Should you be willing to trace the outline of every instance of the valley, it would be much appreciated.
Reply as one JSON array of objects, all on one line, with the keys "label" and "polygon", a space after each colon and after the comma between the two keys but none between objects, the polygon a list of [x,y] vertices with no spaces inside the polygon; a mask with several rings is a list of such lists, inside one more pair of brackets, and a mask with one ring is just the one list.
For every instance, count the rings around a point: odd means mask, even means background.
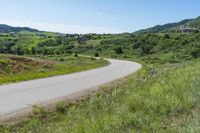
[{"label": "valley", "polygon": [[[55,102],[55,108],[51,109],[43,107],[33,107],[33,113],[20,121],[13,124],[7,123],[2,123],[0,127],[0,132],[39,132],[111,132],[115,133],[128,132],[199,132],[199,119],[200,115],[199,111],[200,107],[199,104],[200,56],[200,33],[198,31],[200,25],[199,18],[184,20],[180,22],[157,26],[152,28],[132,33],[112,34],[65,34],[50,32],[39,32],[21,31],[13,33],[0,33],[0,50],[2,55],[0,57],[0,83],[7,83],[65,74],[101,67],[90,71],[95,71],[91,79],[99,81],[98,77],[99,73],[104,75],[107,82],[92,86],[93,87],[105,84],[92,94],[80,100],[69,102],[63,100]],[[112,64],[112,59],[110,64],[106,61],[102,59],[109,58],[116,60],[121,60],[140,63],[143,68],[125,74],[118,79],[108,80],[110,76],[114,76],[125,71],[132,70],[133,66],[127,68],[128,64],[120,65],[116,68],[112,68],[105,72],[96,73],[97,70],[109,68]],[[180,32],[180,27],[188,26],[197,30],[192,31]],[[83,57],[78,55],[86,55],[91,57],[89,58]],[[80,79],[83,82],[88,78],[84,77]],[[84,86],[80,84],[74,81],[75,85]],[[99,56],[100,60],[94,58]],[[59,86],[63,83],[57,83]],[[89,77],[89,74],[84,75]]]}]

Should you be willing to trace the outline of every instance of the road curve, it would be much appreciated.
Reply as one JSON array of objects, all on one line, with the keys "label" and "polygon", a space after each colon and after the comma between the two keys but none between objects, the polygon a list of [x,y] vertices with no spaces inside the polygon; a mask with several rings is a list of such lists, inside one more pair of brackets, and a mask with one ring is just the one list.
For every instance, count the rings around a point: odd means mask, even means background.
[{"label": "road curve", "polygon": [[108,83],[115,80],[126,76],[137,71],[137,70],[141,68],[140,64],[133,62],[120,60],[108,59],[110,63],[108,66],[95,69],[71,74],[41,79],[27,81],[5,85],[0,86],[0,119],[5,116],[27,108],[29,108],[36,104],[41,103],[47,102],[52,100],[78,93],[79,92],[93,88],[103,84]]}]

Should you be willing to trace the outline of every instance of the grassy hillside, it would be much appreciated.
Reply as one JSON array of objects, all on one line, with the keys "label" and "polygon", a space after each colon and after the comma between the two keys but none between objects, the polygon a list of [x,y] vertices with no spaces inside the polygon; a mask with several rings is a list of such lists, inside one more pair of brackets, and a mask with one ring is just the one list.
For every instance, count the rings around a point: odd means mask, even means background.
[{"label": "grassy hillside", "polygon": [[36,57],[36,58],[31,57],[26,57],[10,55],[0,55],[0,84],[20,81],[33,79],[46,77],[71,73],[90,69],[106,65],[109,62],[102,60],[97,60],[88,58],[80,57],[66,56],[68,55],[62,56],[41,56],[40,58]]},{"label": "grassy hillside", "polygon": [[194,19],[186,19],[179,22],[171,23],[162,25],[158,25],[147,29],[137,31],[136,33],[152,33],[167,32],[177,32],[177,29],[178,31],[181,27],[185,26],[193,28],[196,28],[200,30],[200,17],[198,17]]},{"label": "grassy hillside", "polygon": [[198,110],[200,109],[199,102],[199,86],[200,64],[198,59],[193,61],[189,61],[181,64],[167,64],[159,66],[146,65],[141,71],[125,80],[121,80],[120,82],[103,87],[101,92],[98,93],[83,101],[76,104],[66,104],[63,102],[58,102],[55,111],[50,111],[40,108],[34,109],[35,115],[34,117],[27,118],[24,122],[13,126],[3,126],[1,131],[18,132],[32,132],[37,133],[44,132],[42,133],[53,132],[111,132],[115,133],[130,132],[197,132],[199,131],[198,127],[199,123],[198,119],[200,115]]},{"label": "grassy hillside", "polygon": [[180,27],[188,24],[188,23],[192,21],[192,19],[188,19],[175,23],[171,23],[162,25],[158,25],[151,28],[146,29],[135,32],[137,33],[153,33],[166,32],[172,30],[178,29]]},{"label": "grassy hillside", "polygon": [[[142,63],[144,67],[139,72],[117,82],[102,87],[102,90],[89,97],[84,100],[69,104],[65,101],[57,102],[55,110],[49,110],[41,107],[33,109],[34,115],[26,118],[23,121],[13,125],[2,124],[0,132],[32,132],[37,133],[44,132],[112,132],[116,133],[129,132],[199,132],[199,121],[200,113],[199,98],[200,90],[199,86],[200,80],[200,33],[196,32],[179,33],[179,32],[171,33],[173,32],[161,33],[160,31],[157,33],[153,33],[129,34],[129,33],[114,35],[110,34],[96,35],[98,34],[76,35],[49,35],[47,36],[35,34],[24,43],[25,39],[21,38],[19,33],[15,38],[18,39],[15,45],[11,45],[11,53],[17,52],[13,48],[24,45],[20,49],[23,54],[34,57],[37,56],[53,61],[67,53],[67,54],[78,53],[90,55],[99,55],[101,56],[136,61]],[[0,37],[3,46],[8,46],[6,42],[15,39],[11,35]],[[182,21],[181,24],[189,23],[198,27],[198,19]],[[26,52],[26,47],[31,48],[32,51]],[[10,47],[6,47],[6,51],[10,51]],[[180,22],[174,25],[179,26]],[[33,43],[28,41],[32,39]],[[59,61],[63,61],[63,59],[58,59]],[[26,36],[26,33],[21,36]],[[64,59],[68,62],[68,59]],[[171,26],[174,27],[173,23]]]},{"label": "grassy hillside", "polygon": [[[199,39],[200,34],[198,33],[173,33],[169,34],[163,33],[160,33],[156,34],[137,34],[119,35],[113,38],[101,39],[95,42],[93,42],[94,46],[89,43],[85,43],[84,47],[92,47],[90,46],[94,47],[84,53],[94,55],[95,53],[99,53],[101,55],[114,58],[122,58],[130,60],[133,59],[140,60],[143,62],[152,64],[153,63],[178,63],[188,60],[191,60],[200,57],[200,37]],[[121,52],[117,51],[121,48]]]},{"label": "grassy hillside", "polygon": [[33,29],[26,27],[14,27],[3,24],[0,24],[0,33],[4,33],[17,32],[25,31],[34,32],[39,32],[39,30]]}]

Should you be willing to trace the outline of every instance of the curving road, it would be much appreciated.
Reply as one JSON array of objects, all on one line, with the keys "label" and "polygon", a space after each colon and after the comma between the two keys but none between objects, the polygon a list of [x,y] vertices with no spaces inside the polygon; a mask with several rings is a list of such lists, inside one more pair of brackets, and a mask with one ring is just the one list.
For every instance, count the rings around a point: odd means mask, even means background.
[{"label": "curving road", "polygon": [[140,64],[128,61],[116,60],[112,59],[108,59],[111,65],[104,67],[77,73],[66,75],[34,80],[21,82],[20,83],[16,83],[5,85],[0,86],[0,119],[7,115],[12,114],[24,109],[30,108],[34,105],[40,103],[44,103],[49,101],[76,94],[96,87],[103,84],[108,83],[115,80],[126,76],[137,71],[137,70],[141,68]]}]

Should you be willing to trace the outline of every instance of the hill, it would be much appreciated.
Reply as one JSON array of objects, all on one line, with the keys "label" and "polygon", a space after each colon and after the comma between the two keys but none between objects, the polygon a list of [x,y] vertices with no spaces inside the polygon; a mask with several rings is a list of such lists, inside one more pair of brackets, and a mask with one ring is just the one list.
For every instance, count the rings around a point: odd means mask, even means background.
[{"label": "hill", "polygon": [[[200,18],[195,19],[190,19],[179,22],[151,28],[142,32],[147,34],[107,34],[100,35],[96,34],[82,35],[49,35],[44,35],[40,33],[32,33],[0,34],[0,53],[20,54],[21,55],[35,57],[41,57],[45,59],[51,59],[53,64],[46,63],[47,67],[43,68],[43,62],[37,60],[20,58],[20,65],[18,59],[5,57],[0,58],[0,62],[2,71],[0,75],[0,83],[19,81],[26,79],[36,78],[43,76],[47,76],[64,73],[68,71],[80,68],[83,70],[84,67],[80,65],[81,61],[84,65],[87,61],[79,57],[74,57],[73,53],[88,55],[98,55],[101,57],[106,57],[137,61],[143,64],[143,68],[136,74],[103,87],[100,91],[84,99],[70,103],[63,101],[56,103],[53,110],[44,107],[36,106],[33,109],[33,116],[20,120],[19,123],[12,125],[5,125],[0,123],[0,132],[45,132],[49,131],[54,132],[108,132],[110,133],[123,132],[199,132],[200,104],[200,88],[200,32],[178,33],[168,32],[175,31],[183,26],[187,26],[193,28],[198,28],[200,24]],[[34,69],[35,61],[37,64],[38,68]],[[64,67],[63,64],[69,64],[70,68],[68,66]],[[22,72],[15,68],[19,68],[24,71]],[[26,73],[27,68],[30,73]],[[1,76],[5,80],[1,81]],[[93,61],[93,58],[87,60]],[[95,65],[85,64],[91,66]]]},{"label": "hill", "polygon": [[26,27],[13,27],[8,25],[2,24],[0,24],[0,33],[4,33],[17,32],[25,31],[34,32],[39,32],[39,30]]},{"label": "hill", "polygon": [[150,28],[137,31],[136,33],[153,33],[168,32],[173,32],[182,31],[180,30],[184,29],[188,31],[193,30],[199,30],[200,28],[200,17],[198,17],[194,19],[186,19],[179,22],[165,24],[163,25],[158,25]]}]

